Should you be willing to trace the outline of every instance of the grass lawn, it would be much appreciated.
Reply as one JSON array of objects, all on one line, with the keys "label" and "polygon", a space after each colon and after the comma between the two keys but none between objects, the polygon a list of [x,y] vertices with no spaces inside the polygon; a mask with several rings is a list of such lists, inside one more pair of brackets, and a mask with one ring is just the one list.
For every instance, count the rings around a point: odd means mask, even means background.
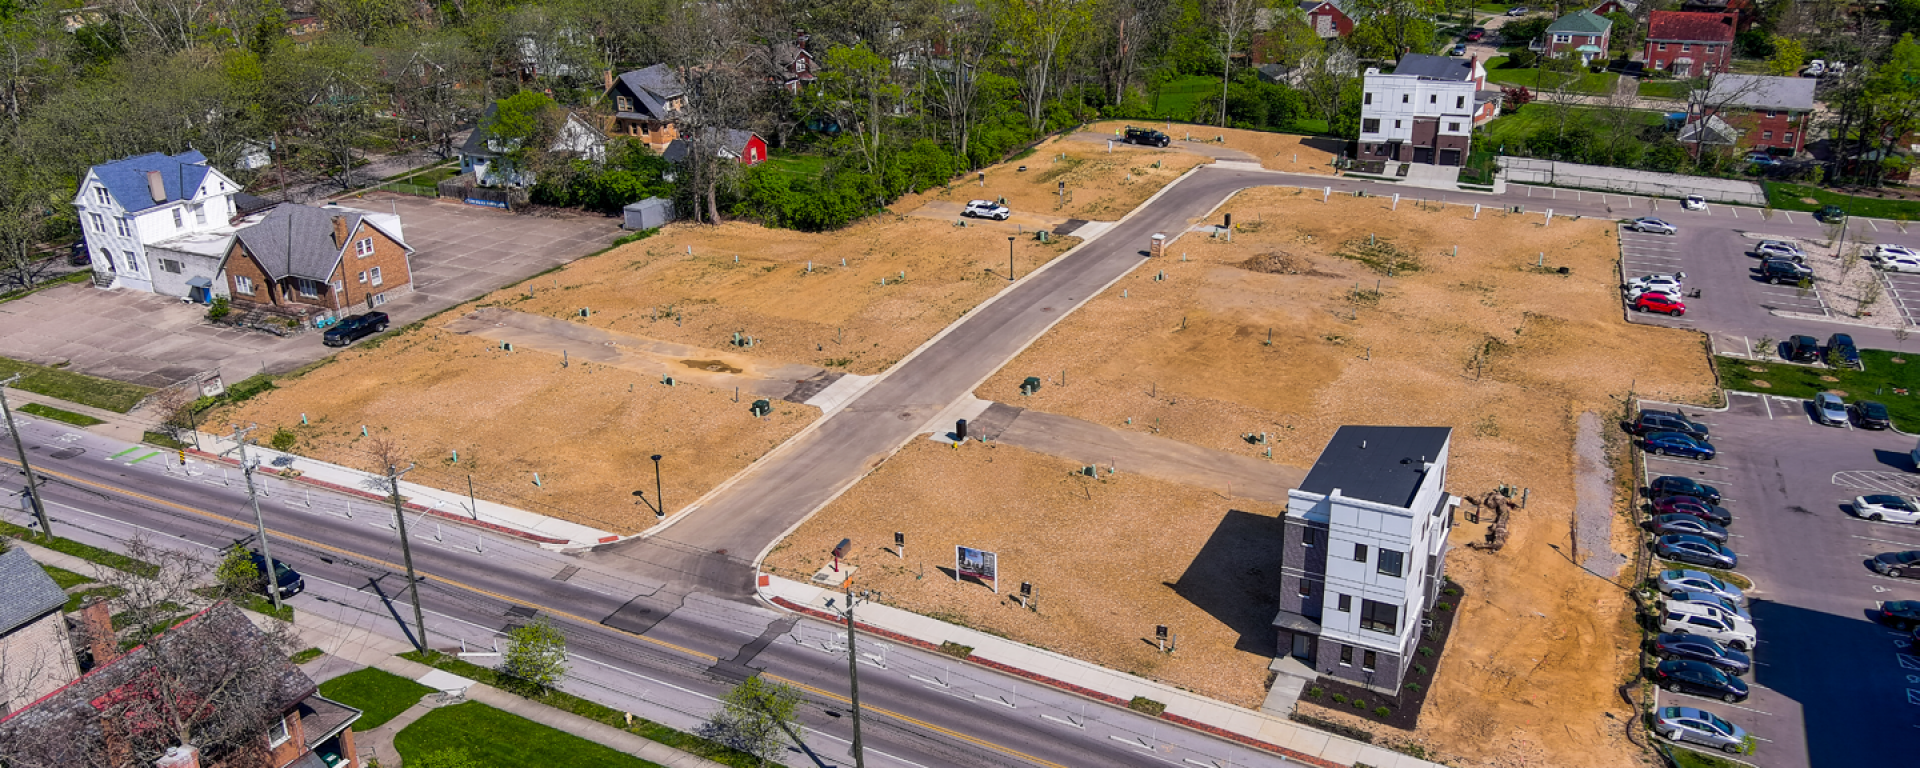
[{"label": "grass lawn", "polygon": [[[1497,151],[1503,144],[1517,149],[1522,142],[1540,129],[1556,125],[1558,120],[1556,108],[1552,105],[1537,101],[1523,106],[1515,112],[1497,118],[1486,125],[1487,141],[1477,142],[1475,146]],[[1598,119],[1599,110],[1585,107],[1572,107],[1566,123],[1570,126],[1585,123],[1598,127],[1602,124]],[[1664,117],[1658,112],[1651,111],[1641,112],[1635,111],[1641,125],[1659,127]]]},{"label": "grass lawn", "polygon": [[50,407],[36,403],[28,403],[18,407],[18,411],[78,426],[86,427],[105,423],[105,421],[86,415]]},{"label": "grass lawn", "polygon": [[[1859,371],[1779,363],[1761,363],[1722,357],[1715,360],[1724,386],[1728,389],[1807,399],[1820,392],[1833,390],[1846,393],[1843,398],[1849,402],[1872,400],[1886,405],[1895,426],[1907,432],[1920,431],[1920,394],[1897,395],[1894,388],[1920,389],[1920,356],[1908,355],[1900,356],[1906,363],[1893,363],[1896,353],[1884,350],[1860,349],[1865,371]],[[1757,386],[1754,381],[1765,381],[1769,386]],[[1821,377],[1832,377],[1838,381],[1823,381]],[[1755,366],[1764,370],[1758,371],[1749,370]]]},{"label": "grass lawn", "polygon": [[41,568],[50,576],[61,589],[65,590],[92,581],[89,577],[70,571],[53,566],[41,564]]},{"label": "grass lawn", "polygon": [[660,768],[656,764],[479,703],[469,702],[436,709],[396,734],[395,747],[404,761],[411,762],[427,755],[446,750],[457,750],[465,753],[478,765],[490,768],[518,768],[522,766],[566,766],[570,768]]},{"label": "grass lawn", "polygon": [[1689,748],[1675,747],[1670,747],[1666,750],[1676,768],[1742,768],[1747,764],[1696,751]]},{"label": "grass lawn", "polygon": [[15,373],[26,374],[14,386],[27,391],[119,413],[126,413],[154,389],[148,387],[89,376],[82,374],[0,357],[0,378],[10,377]]},{"label": "grass lawn", "polygon": [[56,536],[50,541],[43,537],[36,530],[0,521],[0,536],[8,536],[33,542],[50,549],[123,571],[151,577],[158,570],[156,566],[124,555]]},{"label": "grass lawn", "polygon": [[1199,101],[1209,94],[1216,93],[1221,89],[1221,79],[1203,75],[1190,75],[1174,79],[1154,90],[1152,101],[1153,111],[1158,115],[1182,119],[1189,117]]},{"label": "grass lawn", "polygon": [[[1801,211],[1815,211],[1826,205],[1836,205],[1846,209],[1849,215],[1900,220],[1920,220],[1920,201],[1908,200],[1888,200],[1847,195],[1811,186],[1781,182],[1762,181],[1770,206],[1778,210]],[[1801,198],[1810,198],[1818,201],[1811,204],[1804,202]]]},{"label": "grass lawn", "polygon": [[[1536,91],[1542,90],[1540,86],[1542,71],[1536,68],[1523,69],[1501,68],[1508,57],[1493,57],[1486,62],[1489,81],[1506,85],[1523,86]],[[1606,94],[1612,91],[1619,77],[1618,73],[1608,72],[1595,73],[1582,71],[1569,87],[1570,91],[1588,94]],[[1547,83],[1552,84],[1557,82],[1556,75],[1547,72]]]},{"label": "grass lawn", "polygon": [[784,150],[772,150],[761,167],[790,176],[809,179],[818,178],[824,171],[827,161],[825,157],[817,155],[792,153]]},{"label": "grass lawn", "polygon": [[1643,97],[1682,100],[1687,99],[1692,86],[1688,81],[1674,80],[1642,80],[1638,87],[1638,94]]},{"label": "grass lawn", "polygon": [[362,710],[364,714],[354,725],[355,730],[363,732],[373,730],[412,706],[433,689],[412,680],[375,668],[364,668],[327,681],[318,686],[322,696]]}]

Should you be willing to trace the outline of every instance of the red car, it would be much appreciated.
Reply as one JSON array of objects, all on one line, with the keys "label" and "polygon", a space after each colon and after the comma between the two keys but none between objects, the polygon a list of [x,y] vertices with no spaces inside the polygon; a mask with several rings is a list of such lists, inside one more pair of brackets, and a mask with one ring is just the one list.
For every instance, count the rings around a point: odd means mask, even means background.
[{"label": "red car", "polygon": [[1686,307],[1681,301],[1660,293],[1650,292],[1641,295],[1633,302],[1633,308],[1640,312],[1658,312],[1677,317],[1684,315]]},{"label": "red car", "polygon": [[1682,496],[1670,496],[1654,500],[1652,504],[1655,515],[1678,514],[1689,515],[1723,527],[1732,525],[1732,515],[1725,509],[1705,502],[1699,499]]},{"label": "red car", "polygon": [[1485,28],[1473,28],[1464,36],[1464,40],[1471,42],[1476,42],[1480,40],[1485,36],[1486,32]]}]

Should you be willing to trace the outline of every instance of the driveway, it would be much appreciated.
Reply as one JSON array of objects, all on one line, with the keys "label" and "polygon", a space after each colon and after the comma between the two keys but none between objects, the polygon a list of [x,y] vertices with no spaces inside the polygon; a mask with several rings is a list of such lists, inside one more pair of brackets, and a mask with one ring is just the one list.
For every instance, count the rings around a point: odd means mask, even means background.
[{"label": "driveway", "polygon": [[[150,386],[164,386],[201,372],[217,370],[229,384],[259,372],[286,372],[332,353],[312,331],[285,337],[212,325],[204,320],[205,308],[149,293],[97,289],[88,284],[70,284],[0,305],[0,356],[51,365],[63,363],[83,373]],[[416,249],[412,262],[416,290],[383,306],[400,326],[606,247],[619,231],[617,219],[573,213],[551,216],[514,214],[447,201],[383,194],[343,202],[352,207],[400,214],[406,241]]]},{"label": "driveway", "polygon": [[1920,660],[1907,638],[1867,618],[1880,600],[1920,599],[1920,582],[1878,576],[1863,564],[1876,553],[1920,548],[1920,531],[1913,526],[1860,520],[1844,511],[1853,496],[1876,493],[1914,494],[1920,488],[1906,452],[1915,444],[1912,436],[1814,424],[1803,400],[1733,393],[1726,412],[1700,414],[1710,427],[1719,457],[1709,462],[1647,456],[1647,476],[1684,475],[1718,487],[1735,520],[1728,546],[1740,555],[1740,573],[1753,580],[1751,612],[1758,636],[1750,699],[1736,705],[1661,690],[1659,704],[1701,707],[1745,728],[1760,740],[1751,761],[1762,768],[1896,764],[1909,757],[1910,729],[1920,711]]}]

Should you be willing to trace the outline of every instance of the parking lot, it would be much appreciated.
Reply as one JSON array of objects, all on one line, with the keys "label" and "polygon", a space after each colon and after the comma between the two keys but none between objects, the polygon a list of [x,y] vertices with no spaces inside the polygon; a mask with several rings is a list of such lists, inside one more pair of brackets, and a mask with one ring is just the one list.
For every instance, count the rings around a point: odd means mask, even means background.
[{"label": "parking lot", "polygon": [[1759,748],[1747,760],[1765,768],[1904,764],[1920,728],[1920,660],[1906,635],[1873,622],[1868,614],[1883,600],[1920,599],[1920,581],[1887,578],[1870,571],[1865,562],[1880,553],[1920,548],[1920,527],[1856,519],[1845,512],[1854,496],[1876,493],[1920,494],[1920,481],[1907,452],[1916,445],[1913,436],[1815,424],[1805,400],[1730,392],[1731,404],[1723,412],[1682,411],[1709,426],[1718,455],[1712,462],[1645,455],[1647,480],[1660,475],[1683,475],[1718,488],[1734,518],[1728,546],[1740,556],[1739,573],[1754,582],[1747,592],[1758,638],[1748,700],[1737,704],[1660,690],[1660,706],[1695,706],[1718,714],[1754,734]]},{"label": "parking lot", "polygon": [[[1754,273],[1760,261],[1748,252],[1760,239],[1778,239],[1799,243],[1809,260],[1834,258],[1823,226],[1806,213],[1777,212],[1769,219],[1756,209],[1710,203],[1705,210],[1685,211],[1675,202],[1662,201],[1653,215],[1676,226],[1676,235],[1641,234],[1621,228],[1622,274],[1627,277],[1685,271],[1687,293],[1698,290],[1701,296],[1684,298],[1688,312],[1680,318],[1630,311],[1630,321],[1699,330],[1712,335],[1717,352],[1738,355],[1757,353],[1753,345],[1761,338],[1781,340],[1800,333],[1823,338],[1835,332],[1850,332],[1863,347],[1899,349],[1889,329],[1860,326],[1836,311],[1829,302],[1830,287],[1817,282],[1806,292],[1792,286],[1770,286]],[[1920,244],[1920,231],[1902,232],[1894,222],[1856,217],[1850,221],[1846,238],[1864,237],[1871,243]],[[1920,325],[1920,275],[1881,273],[1887,293],[1912,324]],[[1624,219],[1650,213],[1643,208],[1616,211]],[[1783,316],[1777,313],[1805,314],[1818,317]]]},{"label": "parking lot", "polygon": [[[284,337],[206,323],[204,307],[149,293],[98,290],[90,284],[64,285],[0,305],[0,356],[46,364],[65,363],[84,373],[151,386],[165,386],[193,374],[218,369],[230,384],[260,371],[287,371],[332,353],[313,332]],[[399,326],[605,247],[619,231],[617,219],[592,215],[530,216],[417,197],[385,195],[342,202],[353,208],[394,211],[401,217],[406,241],[417,250],[412,258],[414,290],[382,307]]]}]

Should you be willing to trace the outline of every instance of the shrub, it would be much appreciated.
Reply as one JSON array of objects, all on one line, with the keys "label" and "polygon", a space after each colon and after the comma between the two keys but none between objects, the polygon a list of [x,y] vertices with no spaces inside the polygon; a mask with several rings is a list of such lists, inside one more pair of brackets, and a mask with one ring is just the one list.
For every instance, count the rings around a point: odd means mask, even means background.
[{"label": "shrub", "polygon": [[1461,590],[1457,587],[1450,586],[1442,590],[1444,595],[1451,596],[1457,596],[1461,595]]},{"label": "shrub", "polygon": [[1365,710],[1367,706],[1367,702],[1360,698],[1353,698],[1350,703],[1357,709]]},{"label": "shrub", "polygon": [[1156,717],[1160,716],[1165,710],[1166,704],[1141,696],[1135,696],[1127,705],[1129,709]]},{"label": "shrub", "polygon": [[1336,693],[1331,697],[1336,703],[1345,704],[1347,701],[1347,697],[1342,694]]},{"label": "shrub", "polygon": [[1417,683],[1410,683],[1405,683],[1404,688],[1409,691],[1418,692],[1424,690],[1423,686]]},{"label": "shrub", "polygon": [[1427,674],[1430,670],[1425,666],[1417,663],[1412,666],[1417,674]]},{"label": "shrub", "polygon": [[226,318],[231,312],[230,298],[226,296],[219,296],[214,298],[207,312],[207,320],[217,322]]},{"label": "shrub", "polygon": [[1299,713],[1294,711],[1288,715],[1289,719],[1320,730],[1332,733],[1365,743],[1372,743],[1375,735],[1370,731]]},{"label": "shrub", "polygon": [[1307,689],[1307,695],[1314,698],[1318,698],[1324,695],[1324,688],[1317,686]]},{"label": "shrub", "polygon": [[1423,646],[1418,649],[1418,653],[1423,656],[1432,657],[1437,652],[1432,648],[1427,646]]},{"label": "shrub", "polygon": [[1453,604],[1446,602],[1441,602],[1436,605],[1437,610],[1444,611],[1448,611],[1453,609]]},{"label": "shrub", "polygon": [[285,428],[279,428],[270,439],[269,445],[275,450],[284,452],[292,449],[297,441],[298,437],[292,430]]},{"label": "shrub", "polygon": [[1376,716],[1384,718],[1390,715],[1392,711],[1388,706],[1379,706],[1374,709],[1373,712]]}]

